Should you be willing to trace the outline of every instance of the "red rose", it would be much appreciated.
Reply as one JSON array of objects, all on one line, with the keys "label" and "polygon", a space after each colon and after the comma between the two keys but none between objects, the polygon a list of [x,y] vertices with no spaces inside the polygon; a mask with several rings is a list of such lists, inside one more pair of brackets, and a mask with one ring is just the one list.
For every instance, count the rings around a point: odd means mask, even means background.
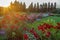
[{"label": "red rose", "polygon": [[35,32],[33,32],[33,34],[35,38],[39,38],[39,35]]},{"label": "red rose", "polygon": [[43,26],[41,24],[39,27],[38,25],[38,30],[40,30],[44,31],[45,30]]},{"label": "red rose", "polygon": [[22,29],[25,31],[27,31],[27,28],[25,27]]},{"label": "red rose", "polygon": [[55,29],[57,29],[57,26],[52,27]]},{"label": "red rose", "polygon": [[30,31],[32,34],[34,31],[33,27]]},{"label": "red rose", "polygon": [[46,23],[43,24],[43,25],[46,30],[48,28],[49,30],[52,26],[53,28],[53,26]]},{"label": "red rose", "polygon": [[15,24],[19,22],[18,20],[15,20]]},{"label": "red rose", "polygon": [[20,28],[18,27],[20,26],[16,26],[16,29]]},{"label": "red rose", "polygon": [[6,21],[4,20],[2,20],[2,24],[6,24]]},{"label": "red rose", "polygon": [[9,20],[11,20],[11,16],[10,15],[6,15],[6,18]]},{"label": "red rose", "polygon": [[28,40],[28,36],[29,35],[25,34],[23,35],[24,39]]},{"label": "red rose", "polygon": [[57,23],[57,29],[60,29],[60,23]]},{"label": "red rose", "polygon": [[57,24],[57,29],[60,29],[60,26],[58,25]]},{"label": "red rose", "polygon": [[5,25],[4,24],[3,28],[7,28],[9,26]]},{"label": "red rose", "polygon": [[60,26],[60,23],[58,23],[56,24]]},{"label": "red rose", "polygon": [[13,24],[11,27],[10,25],[11,29],[12,29],[16,28],[15,27]]},{"label": "red rose", "polygon": [[34,31],[34,29],[33,27],[30,31],[34,36],[35,38],[39,38],[38,34]]},{"label": "red rose", "polygon": [[48,32],[46,33],[46,37],[50,37],[50,34],[52,33]]}]

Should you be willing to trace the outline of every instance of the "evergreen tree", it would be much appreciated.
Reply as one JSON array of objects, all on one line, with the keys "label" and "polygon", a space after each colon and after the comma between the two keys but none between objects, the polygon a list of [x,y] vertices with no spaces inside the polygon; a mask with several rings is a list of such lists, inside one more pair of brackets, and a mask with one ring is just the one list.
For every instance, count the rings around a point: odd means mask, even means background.
[{"label": "evergreen tree", "polygon": [[54,8],[56,9],[56,1],[54,4]]},{"label": "evergreen tree", "polygon": [[23,5],[21,1],[20,6],[20,11],[23,11]]},{"label": "evergreen tree", "polygon": [[45,3],[44,6],[44,12],[47,12],[47,3]]},{"label": "evergreen tree", "polygon": [[45,10],[45,3],[43,3],[42,8],[42,12],[46,11]]},{"label": "evergreen tree", "polygon": [[3,11],[1,6],[0,8],[0,16],[2,16]]},{"label": "evergreen tree", "polygon": [[33,12],[33,2],[32,2],[29,7],[28,10],[31,12]]},{"label": "evergreen tree", "polygon": [[53,3],[51,3],[51,10],[53,7]]},{"label": "evergreen tree", "polygon": [[40,4],[40,12],[43,12],[43,6],[44,5]]},{"label": "evergreen tree", "polygon": [[37,12],[39,12],[39,3],[37,3]]},{"label": "evergreen tree", "polygon": [[34,12],[36,12],[37,5],[35,3],[34,6]]},{"label": "evergreen tree", "polygon": [[23,8],[24,13],[26,10],[26,5],[24,1]]},{"label": "evergreen tree", "polygon": [[51,6],[49,1],[48,6],[49,9]]},{"label": "evergreen tree", "polygon": [[53,3],[51,3],[51,12],[53,12]]}]

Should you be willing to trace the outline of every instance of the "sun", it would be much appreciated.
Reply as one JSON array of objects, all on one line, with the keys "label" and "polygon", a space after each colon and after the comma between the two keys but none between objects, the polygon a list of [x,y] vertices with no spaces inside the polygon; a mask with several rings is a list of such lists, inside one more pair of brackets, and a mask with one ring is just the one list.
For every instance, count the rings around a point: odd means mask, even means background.
[{"label": "sun", "polygon": [[4,7],[8,7],[10,5],[10,1],[3,0],[0,2],[0,6]]},{"label": "sun", "polygon": [[0,5],[0,6],[5,7],[9,7],[11,5],[7,4],[4,4]]},{"label": "sun", "polygon": [[4,4],[1,6],[5,7],[9,7],[9,4]]}]

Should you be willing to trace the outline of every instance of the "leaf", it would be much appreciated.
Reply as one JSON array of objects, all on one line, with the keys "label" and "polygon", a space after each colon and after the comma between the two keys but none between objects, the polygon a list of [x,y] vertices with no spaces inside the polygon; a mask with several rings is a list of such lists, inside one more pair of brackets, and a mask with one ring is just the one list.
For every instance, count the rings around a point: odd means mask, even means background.
[{"label": "leaf", "polygon": [[56,35],[56,39],[59,40],[60,40],[60,30]]},{"label": "leaf", "polygon": [[54,34],[58,31],[56,29],[52,28],[51,27],[50,31],[52,35],[56,35]]}]

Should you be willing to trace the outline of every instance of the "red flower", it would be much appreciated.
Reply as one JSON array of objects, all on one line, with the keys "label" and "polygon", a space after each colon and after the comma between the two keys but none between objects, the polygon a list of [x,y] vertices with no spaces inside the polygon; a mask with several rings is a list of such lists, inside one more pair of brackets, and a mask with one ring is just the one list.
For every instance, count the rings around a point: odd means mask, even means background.
[{"label": "red flower", "polygon": [[57,29],[60,29],[60,26],[58,25],[57,24]]},{"label": "red flower", "polygon": [[5,25],[4,24],[3,28],[7,28],[9,26]]},{"label": "red flower", "polygon": [[39,35],[35,32],[33,32],[34,37],[38,39],[39,37]]},{"label": "red flower", "polygon": [[11,29],[12,29],[16,28],[15,27],[13,24],[11,27],[10,25]]},{"label": "red flower", "polygon": [[6,21],[4,20],[2,20],[2,24],[6,24]]},{"label": "red flower", "polygon": [[49,32],[47,32],[46,35],[46,37],[50,37],[51,33]]},{"label": "red flower", "polygon": [[16,14],[15,17],[18,18],[21,16],[18,14]]},{"label": "red flower", "polygon": [[15,24],[19,22],[18,20],[15,20]]},{"label": "red flower", "polygon": [[31,33],[34,32],[34,28],[33,27],[30,31]]},{"label": "red flower", "polygon": [[34,36],[35,38],[39,38],[39,36],[34,30],[34,29],[33,27],[30,31]]},{"label": "red flower", "polygon": [[52,27],[55,29],[57,29],[57,26]]},{"label": "red flower", "polygon": [[24,21],[25,19],[23,16],[19,18],[21,21]]},{"label": "red flower", "polygon": [[39,27],[38,25],[38,30],[40,30],[44,31],[45,30],[43,26],[44,25],[40,25]]},{"label": "red flower", "polygon": [[58,23],[56,24],[60,26],[60,23]]},{"label": "red flower", "polygon": [[60,29],[60,23],[57,23],[57,29]]},{"label": "red flower", "polygon": [[23,35],[24,39],[28,40],[28,36],[29,35],[25,34]]},{"label": "red flower", "polygon": [[6,18],[9,20],[11,20],[11,16],[10,15],[6,15]]},{"label": "red flower", "polygon": [[26,31],[28,29],[25,27],[22,29]]},{"label": "red flower", "polygon": [[16,26],[16,29],[20,28],[18,27],[20,26]]},{"label": "red flower", "polygon": [[43,26],[45,29],[50,29],[52,26],[53,28],[53,26],[46,23],[44,23]]}]

